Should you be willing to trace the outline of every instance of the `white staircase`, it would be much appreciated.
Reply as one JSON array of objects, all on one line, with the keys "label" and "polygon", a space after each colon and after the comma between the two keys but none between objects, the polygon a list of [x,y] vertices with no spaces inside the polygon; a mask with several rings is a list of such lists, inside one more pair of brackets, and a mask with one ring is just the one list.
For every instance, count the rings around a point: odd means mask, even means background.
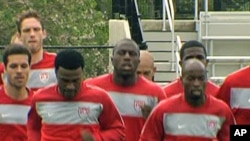
[{"label": "white staircase", "polygon": [[209,73],[209,77],[213,80],[219,83],[222,83],[225,77],[229,74],[245,66],[250,64],[250,12],[201,12],[200,15],[198,38],[201,41],[207,46],[208,56],[209,61],[210,59]]},{"label": "white staircase", "polygon": [[[209,63],[208,70],[208,74],[209,78],[218,84],[221,84],[226,76],[231,73],[245,66],[250,64],[250,13],[246,12],[246,13],[239,12],[239,13],[226,13],[209,12],[210,16],[206,17],[206,26],[204,20],[201,16],[201,21],[199,21],[200,29],[196,32],[195,28],[196,22],[194,21],[175,21],[175,36],[179,35],[181,39],[182,43],[189,40],[199,40],[203,42],[207,47]],[[144,33],[144,37],[147,42],[148,46],[148,50],[152,53],[155,59],[155,64],[157,67],[157,71],[155,75],[155,81],[159,83],[166,83],[174,80],[177,76],[175,66],[173,69],[171,63],[176,64],[176,59],[172,59],[172,41],[172,35],[168,28],[167,31],[162,31],[159,21],[151,21],[149,22],[142,21],[143,25]]]},{"label": "white staircase", "polygon": [[[148,48],[148,49],[152,54],[153,55],[155,60],[155,64],[157,68],[157,71],[155,75],[155,81],[164,85],[166,83],[170,82],[175,79],[177,78],[176,69],[176,61],[175,57],[173,60],[172,55],[172,41],[171,43],[172,36],[171,32],[163,31],[160,30],[156,31],[146,31],[148,30],[144,31],[144,37],[147,42]],[[194,40],[198,38],[197,32],[193,31],[183,32],[178,31],[180,32],[175,32],[175,34],[180,36],[183,43],[184,42],[190,40]],[[173,63],[174,65],[171,64]]]}]

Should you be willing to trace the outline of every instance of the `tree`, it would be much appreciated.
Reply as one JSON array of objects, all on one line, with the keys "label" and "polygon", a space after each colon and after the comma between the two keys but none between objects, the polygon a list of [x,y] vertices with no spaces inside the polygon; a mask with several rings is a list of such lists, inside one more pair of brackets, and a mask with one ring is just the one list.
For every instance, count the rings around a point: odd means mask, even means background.
[{"label": "tree", "polygon": [[[48,32],[48,36],[45,41],[45,45],[77,46],[86,45],[107,45],[108,37],[108,22],[104,14],[100,11],[96,10],[97,4],[95,0],[17,0],[13,1],[7,0],[1,0],[0,3],[0,33],[0,44],[5,45],[9,43],[12,34],[14,34],[16,30],[15,22],[17,14],[22,12],[24,10],[31,9],[35,9],[41,14],[44,19],[45,23],[45,28]],[[86,76],[93,76],[101,74],[107,71],[108,62],[109,58],[107,49],[84,49],[84,55],[86,59]]]}]

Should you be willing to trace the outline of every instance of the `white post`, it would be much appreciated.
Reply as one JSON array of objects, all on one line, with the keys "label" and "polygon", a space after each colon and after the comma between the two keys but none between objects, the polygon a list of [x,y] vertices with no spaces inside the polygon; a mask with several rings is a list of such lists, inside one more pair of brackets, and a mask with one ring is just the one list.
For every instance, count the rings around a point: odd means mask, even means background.
[{"label": "white post", "polygon": [[175,67],[174,66],[175,64],[174,63],[176,58],[175,57],[175,38],[174,29],[175,31],[174,26],[174,11],[173,4],[172,0],[168,0],[170,9],[169,12],[170,10],[170,17],[168,17],[172,20],[169,22],[171,22],[170,26],[172,26],[172,31],[171,29],[172,37],[172,71],[174,71]]},{"label": "white post", "polygon": [[165,5],[165,0],[162,0],[162,4],[163,8],[162,6],[163,9],[162,14],[163,14],[162,19],[163,17],[162,21],[163,19],[163,26],[162,31],[166,31],[166,11],[165,7],[166,3]]},{"label": "white post", "polygon": [[199,11],[198,4],[198,0],[195,0],[194,10],[195,8],[194,14],[194,18],[196,25],[196,31],[200,30],[197,28],[199,28],[198,23],[198,9]]}]

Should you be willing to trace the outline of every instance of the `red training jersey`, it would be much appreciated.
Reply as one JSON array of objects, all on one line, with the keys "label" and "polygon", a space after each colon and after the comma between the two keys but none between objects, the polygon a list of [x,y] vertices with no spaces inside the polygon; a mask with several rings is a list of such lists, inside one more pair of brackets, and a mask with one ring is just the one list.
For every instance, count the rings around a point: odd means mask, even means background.
[{"label": "red training jersey", "polygon": [[207,95],[206,101],[203,106],[198,107],[194,107],[187,103],[184,97],[183,93],[174,96],[169,98],[161,102],[153,111],[145,124],[141,134],[140,141],[175,141],[179,140],[192,141],[216,141],[214,140],[223,141],[229,141],[230,135],[230,125],[235,124],[233,115],[229,107],[222,101],[217,99],[211,95]]},{"label": "red training jersey", "polygon": [[250,77],[247,76],[250,74],[250,66],[246,66],[246,67],[239,70],[227,76],[227,77],[221,86],[221,87],[218,92],[217,97],[218,98],[224,101],[228,104],[232,111],[236,120],[236,123],[239,124],[250,124]]},{"label": "red training jersey", "polygon": [[36,94],[33,97],[31,106],[31,110],[29,114],[28,121],[28,140],[31,141],[83,141],[81,134],[82,130],[89,130],[93,135],[96,141],[123,141],[125,137],[125,128],[121,117],[117,109],[111,99],[105,91],[99,88],[82,83],[81,89],[77,95],[73,99],[69,100],[64,97],[59,93],[57,84],[49,87],[38,90]]},{"label": "red training jersey", "polygon": [[138,79],[136,83],[132,86],[121,86],[116,84],[113,80],[113,74],[104,74],[106,75],[99,76],[94,78],[88,79],[86,83],[92,84],[104,89],[108,92],[108,93],[112,98],[119,110],[121,115],[123,118],[126,128],[126,140],[129,141],[138,141],[140,133],[145,122],[145,118],[143,118],[141,110],[141,106],[146,105],[148,105],[152,107],[152,108],[156,106],[160,100],[162,100],[166,98],[164,93],[161,87],[157,84],[146,79],[142,76],[138,76]]},{"label": "red training jersey", "polygon": [[30,110],[31,98],[33,94],[32,91],[29,91],[29,95],[26,99],[22,100],[15,100],[8,96],[5,91],[3,86],[4,85],[0,86],[0,141],[27,141],[27,125],[26,127],[27,121],[28,111]]}]

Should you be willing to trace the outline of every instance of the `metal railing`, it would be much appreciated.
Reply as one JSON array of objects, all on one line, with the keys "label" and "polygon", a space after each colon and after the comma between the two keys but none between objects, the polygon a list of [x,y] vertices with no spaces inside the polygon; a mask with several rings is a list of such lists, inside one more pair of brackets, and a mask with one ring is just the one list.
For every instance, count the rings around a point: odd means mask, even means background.
[{"label": "metal railing", "polygon": [[171,53],[172,55],[171,70],[174,71],[174,67],[175,53],[175,41],[174,26],[174,11],[173,4],[172,0],[165,0],[161,1],[163,2],[163,29],[161,30],[166,31],[166,13],[167,13],[169,25],[172,37],[171,35],[171,39],[172,38],[171,40],[172,44],[172,53]]},{"label": "metal railing", "polygon": [[176,74],[177,78],[181,76],[181,71],[182,69],[180,65],[179,66],[180,59],[179,52],[182,46],[181,39],[179,35],[177,35],[176,38],[176,50],[175,55],[176,59],[175,63],[176,61]]}]

